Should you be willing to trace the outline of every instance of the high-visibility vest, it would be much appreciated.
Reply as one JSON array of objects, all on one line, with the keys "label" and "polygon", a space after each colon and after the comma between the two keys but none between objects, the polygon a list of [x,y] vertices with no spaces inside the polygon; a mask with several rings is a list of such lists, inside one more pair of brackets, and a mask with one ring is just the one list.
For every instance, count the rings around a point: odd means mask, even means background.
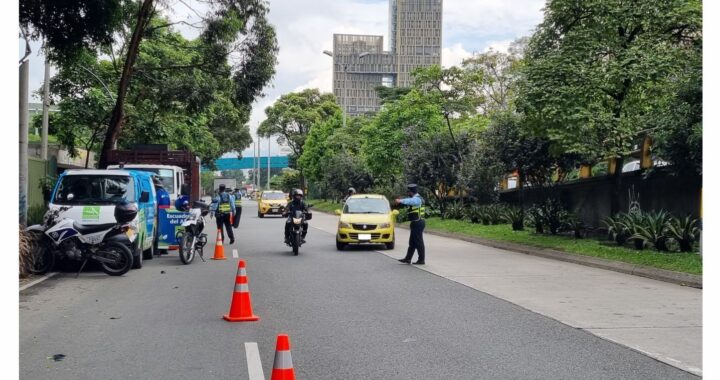
[{"label": "high-visibility vest", "polygon": [[235,197],[235,201],[234,201],[236,208],[242,206],[241,194],[238,193]]},{"label": "high-visibility vest", "polygon": [[409,208],[408,217],[410,221],[414,221],[423,219],[425,216],[425,211],[424,200],[423,203],[419,206],[409,206]]},{"label": "high-visibility vest", "polygon": [[219,198],[220,198],[219,202],[218,211],[224,213],[230,213],[232,209],[230,203],[230,199],[229,195],[226,194],[228,193],[222,193]]}]

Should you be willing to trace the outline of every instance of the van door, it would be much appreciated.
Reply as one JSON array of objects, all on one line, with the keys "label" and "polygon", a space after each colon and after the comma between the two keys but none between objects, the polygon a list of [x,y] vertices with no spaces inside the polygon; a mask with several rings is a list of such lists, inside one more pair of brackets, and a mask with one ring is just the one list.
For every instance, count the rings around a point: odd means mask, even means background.
[{"label": "van door", "polygon": [[154,236],[156,213],[156,204],[155,193],[150,175],[142,175],[144,176],[139,176],[138,181],[141,187],[141,192],[149,192],[149,198],[148,202],[140,203],[140,201],[137,208],[144,210],[145,217],[146,239],[150,244],[144,244],[143,250],[149,248]]}]

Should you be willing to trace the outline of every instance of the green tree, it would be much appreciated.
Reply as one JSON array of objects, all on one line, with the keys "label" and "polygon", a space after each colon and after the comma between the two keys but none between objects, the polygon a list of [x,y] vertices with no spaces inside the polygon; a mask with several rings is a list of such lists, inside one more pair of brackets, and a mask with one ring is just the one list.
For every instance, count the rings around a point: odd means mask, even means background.
[{"label": "green tree", "polygon": [[20,0],[19,5],[19,19],[21,28],[29,39],[43,39],[45,43],[45,48],[48,58],[58,63],[72,60],[85,49],[93,48],[112,43],[112,36],[121,19],[121,0],[77,0],[69,1],[47,0]]},{"label": "green tree", "polygon": [[[688,66],[696,52],[693,48],[701,38],[702,20],[701,2],[697,0],[641,1],[599,0],[580,2],[570,0],[551,0],[546,3],[544,21],[539,25],[528,45],[520,90],[519,105],[537,134],[549,138],[558,150],[580,154],[596,159],[617,158],[617,169],[621,167],[639,133],[648,128],[645,115],[660,111],[673,90],[676,74],[692,68]],[[621,170],[616,170],[611,212],[618,212],[621,186]]]},{"label": "green tree", "polygon": [[[235,86],[228,100],[242,112],[249,113],[250,106],[255,99],[262,94],[262,90],[274,74],[277,50],[277,42],[274,29],[267,21],[267,3],[261,0],[210,0],[210,12],[203,18],[198,45],[191,47],[198,52],[200,58],[192,60],[189,64],[184,62],[147,67],[143,69],[164,71],[187,70],[196,74],[198,70],[208,73],[214,73],[222,77],[230,75]],[[126,122],[125,105],[132,79],[135,74],[142,39],[162,29],[171,27],[174,23],[157,23],[154,16],[161,10],[157,8],[167,4],[151,0],[143,0],[141,4],[134,2],[127,3],[126,14],[133,16],[119,35],[131,36],[120,44],[116,44],[120,50],[116,55],[111,46],[107,49],[112,57],[121,57],[122,67],[117,84],[117,96],[103,144],[99,162],[101,167],[105,165],[109,151],[113,149]],[[208,133],[194,129],[197,119],[185,136],[196,141],[209,137]],[[245,122],[241,116],[238,120]]]},{"label": "green tree", "polygon": [[277,136],[278,143],[289,146],[295,157],[302,157],[304,144],[312,127],[329,118],[341,112],[333,94],[327,93],[321,94],[318,89],[307,89],[300,92],[282,95],[274,104],[266,108],[265,112],[267,117],[258,128],[258,135],[262,137]]},{"label": "green tree", "polygon": [[385,105],[372,120],[361,128],[360,133],[363,142],[360,151],[366,165],[377,181],[385,185],[392,185],[399,180],[403,173],[403,166],[406,159],[403,154],[403,146],[407,144],[409,135],[413,134],[422,139],[432,135],[441,130],[444,122],[442,108],[418,90],[414,89],[406,95]]}]

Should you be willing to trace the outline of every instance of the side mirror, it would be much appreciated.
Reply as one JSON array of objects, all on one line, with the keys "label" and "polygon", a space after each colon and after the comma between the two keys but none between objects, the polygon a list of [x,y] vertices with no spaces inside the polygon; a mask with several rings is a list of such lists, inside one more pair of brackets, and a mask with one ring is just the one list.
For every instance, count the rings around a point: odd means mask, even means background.
[{"label": "side mirror", "polygon": [[392,210],[392,215],[396,216],[399,215],[399,210],[395,209],[396,210]]},{"label": "side mirror", "polygon": [[334,209],[334,213],[339,216],[339,215],[343,214],[342,213],[340,209],[336,209],[335,211]]},{"label": "side mirror", "polygon": [[142,191],[139,200],[140,203],[145,203],[149,201],[149,192],[145,191]]}]

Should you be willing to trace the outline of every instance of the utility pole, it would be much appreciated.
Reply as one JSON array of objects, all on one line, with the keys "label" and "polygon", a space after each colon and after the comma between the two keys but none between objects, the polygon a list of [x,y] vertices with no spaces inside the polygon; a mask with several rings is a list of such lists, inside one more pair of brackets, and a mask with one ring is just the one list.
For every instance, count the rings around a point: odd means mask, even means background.
[{"label": "utility pole", "polygon": [[253,188],[255,188],[255,178],[256,172],[255,174],[256,158],[256,143],[257,142],[253,141],[253,164],[252,175],[250,179],[252,184],[253,184]]},{"label": "utility pole", "polygon": [[19,222],[23,225],[27,225],[27,203],[28,181],[28,128],[29,106],[28,102],[29,80],[29,61],[25,60],[20,64],[19,81],[19,174]]},{"label": "utility pole", "polygon": [[267,160],[268,160],[267,167],[267,177],[268,175],[267,182],[267,188],[270,189],[270,183],[271,165],[270,160],[271,156],[270,152],[271,146],[271,137],[268,137],[268,145]]},{"label": "utility pole", "polygon": [[[46,56],[45,60],[45,64],[43,93],[43,109],[42,122],[41,145],[41,160],[48,160],[48,144],[49,122],[49,92],[50,70],[50,63]],[[87,152],[89,157],[90,152]]]}]

